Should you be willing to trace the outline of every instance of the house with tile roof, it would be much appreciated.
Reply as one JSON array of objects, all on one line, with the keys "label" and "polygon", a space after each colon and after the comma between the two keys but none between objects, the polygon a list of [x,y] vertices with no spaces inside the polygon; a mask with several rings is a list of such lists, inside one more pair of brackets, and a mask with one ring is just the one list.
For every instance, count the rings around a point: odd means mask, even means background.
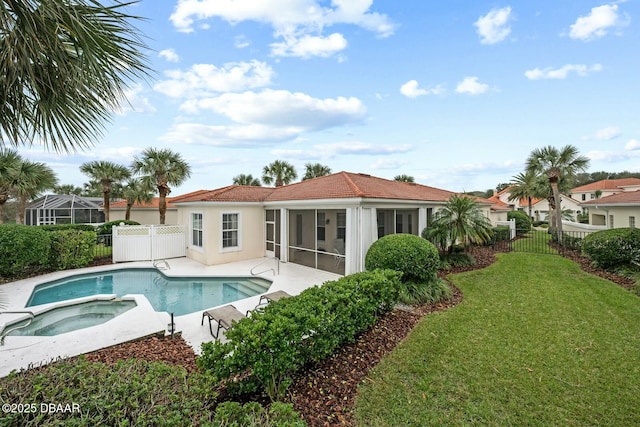
[{"label": "house with tile roof", "polygon": [[640,219],[640,189],[633,191],[623,191],[610,195],[587,201],[581,204],[584,208],[588,209],[589,215],[589,223],[592,225],[606,226],[606,228],[617,228],[636,227],[636,221]]},{"label": "house with tile roof", "polygon": [[[509,200],[511,195],[511,187],[507,187],[488,199],[493,202],[498,206],[508,206],[513,210],[519,210],[529,215],[529,199],[521,199]],[[550,210],[548,200],[544,198],[534,198],[531,198],[531,210],[532,220],[537,221],[547,221]],[[561,193],[561,207],[563,211],[569,211],[575,220],[578,214],[583,211],[579,203],[570,197]],[[495,214],[498,215],[498,210]]]},{"label": "house with tile roof", "polygon": [[640,189],[640,178],[625,178],[621,179],[607,179],[580,186],[572,189],[570,194],[573,199],[581,203],[590,201],[599,198],[605,197],[626,191],[635,191]]},{"label": "house with tile roof", "polygon": [[[267,256],[278,257],[281,261],[295,263],[340,274],[349,274],[364,270],[364,259],[368,249],[375,240],[387,234],[404,233],[419,235],[430,223],[435,212],[446,203],[454,193],[420,184],[394,181],[358,173],[341,172],[280,187],[230,186],[183,196],[171,203],[177,207],[177,223],[186,225],[188,229],[187,256],[206,265],[219,264]],[[489,218],[490,202],[485,201],[478,204]]]}]

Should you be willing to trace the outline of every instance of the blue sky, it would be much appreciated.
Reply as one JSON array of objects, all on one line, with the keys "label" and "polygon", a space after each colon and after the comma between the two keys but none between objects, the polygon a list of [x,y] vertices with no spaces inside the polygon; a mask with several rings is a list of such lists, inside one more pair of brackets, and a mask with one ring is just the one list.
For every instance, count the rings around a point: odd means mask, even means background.
[{"label": "blue sky", "polygon": [[192,178],[172,192],[172,196],[198,189],[211,189],[231,184],[233,176],[242,173],[260,177],[263,166],[277,159],[290,161],[302,176],[305,162],[320,162],[335,171],[361,172],[392,179],[397,174],[413,175],[417,182],[453,191],[487,190],[523,171],[525,159],[534,148],[572,144],[591,159],[590,171],[640,171],[640,34],[637,23],[640,13],[638,0],[610,2],[581,0],[574,1],[362,0],[162,0],[142,0],[129,11],[148,20],[137,25],[148,38],[153,79],[131,85],[128,104],[118,111],[101,141],[90,150],[66,156],[34,147],[20,152],[32,160],[45,161],[56,171],[62,183],[80,185],[88,180],[77,168],[84,162],[99,159],[128,164],[135,155],[148,146],[167,147],[182,154],[192,167]]}]

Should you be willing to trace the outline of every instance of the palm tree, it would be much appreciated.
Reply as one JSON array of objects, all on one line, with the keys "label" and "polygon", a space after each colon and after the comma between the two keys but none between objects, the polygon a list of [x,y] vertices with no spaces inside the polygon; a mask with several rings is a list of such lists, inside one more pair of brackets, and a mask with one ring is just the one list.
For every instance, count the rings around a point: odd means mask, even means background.
[{"label": "palm tree", "polygon": [[56,175],[52,169],[44,163],[38,162],[34,162],[27,160],[23,160],[15,176],[14,185],[12,191],[13,195],[17,197],[18,201],[18,207],[15,221],[19,224],[24,224],[24,218],[26,207],[28,201],[35,198],[46,190],[54,188],[58,181]]},{"label": "palm tree", "polygon": [[302,179],[303,181],[306,180],[328,175],[332,174],[331,168],[328,167],[319,163],[311,164],[313,163],[305,163],[305,173]]},{"label": "palm tree", "polygon": [[528,203],[528,210],[529,218],[532,218],[532,198],[541,196],[538,191],[538,175],[537,175],[531,171],[527,171],[523,173],[520,173],[512,178],[510,189],[509,201],[527,199]]},{"label": "palm tree", "polygon": [[548,146],[532,151],[526,163],[526,170],[537,175],[546,175],[552,193],[552,197],[548,199],[555,218],[555,224],[558,241],[561,245],[563,240],[562,227],[562,214],[559,184],[575,177],[576,174],[586,170],[589,164],[589,159],[579,155],[578,149],[571,145],[567,145],[560,150],[552,146]]},{"label": "palm tree", "polygon": [[150,203],[153,199],[153,193],[146,188],[139,179],[130,179],[123,188],[123,198],[127,201],[127,205],[125,215],[125,220],[130,220],[131,207],[136,203]]},{"label": "palm tree", "polygon": [[3,223],[4,206],[11,196],[11,191],[14,184],[15,176],[22,160],[19,154],[14,150],[0,148],[0,223]]},{"label": "palm tree", "polygon": [[394,177],[394,181],[404,182],[413,183],[415,182],[415,178],[412,176],[404,174],[401,174]]},{"label": "palm tree", "polygon": [[431,227],[424,229],[423,236],[438,246],[444,251],[451,253],[453,249],[454,244],[459,241],[463,243],[466,252],[471,243],[481,244],[487,241],[491,238],[491,224],[488,218],[484,216],[473,198],[463,195],[453,194],[442,209],[436,214],[436,218]]},{"label": "palm tree", "polygon": [[159,206],[160,224],[165,224],[166,206],[166,197],[171,191],[170,186],[178,186],[191,176],[191,170],[189,164],[182,158],[180,154],[167,149],[163,149],[147,148],[141,153],[140,157],[136,156],[133,161],[131,169],[135,175],[142,175],[141,180],[144,187],[148,189],[154,188],[157,189],[159,196]]},{"label": "palm tree", "polygon": [[276,187],[287,185],[297,178],[297,174],[293,165],[285,161],[277,160],[263,168],[263,172],[262,181],[268,185],[274,182]]},{"label": "palm tree", "polygon": [[54,187],[53,190],[56,194],[73,195],[81,195],[83,190],[81,188],[71,184],[65,184]]},{"label": "palm tree", "polygon": [[80,171],[89,177],[94,181],[100,184],[100,188],[103,196],[103,206],[105,218],[105,222],[109,222],[110,206],[110,195],[115,184],[131,177],[131,173],[127,167],[108,161],[92,161],[84,163],[80,166]]},{"label": "palm tree", "polygon": [[0,141],[14,146],[29,145],[35,138],[58,152],[87,147],[99,139],[113,111],[123,102],[126,83],[148,77],[149,69],[145,52],[148,49],[139,31],[130,23],[141,18],[123,12],[136,1],[120,2],[105,6],[98,0],[54,1],[50,0],[8,1],[0,2],[0,97],[3,101],[0,107]]},{"label": "palm tree", "polygon": [[233,184],[235,185],[252,186],[261,186],[261,183],[259,179],[255,178],[250,174],[239,174],[233,178]]}]

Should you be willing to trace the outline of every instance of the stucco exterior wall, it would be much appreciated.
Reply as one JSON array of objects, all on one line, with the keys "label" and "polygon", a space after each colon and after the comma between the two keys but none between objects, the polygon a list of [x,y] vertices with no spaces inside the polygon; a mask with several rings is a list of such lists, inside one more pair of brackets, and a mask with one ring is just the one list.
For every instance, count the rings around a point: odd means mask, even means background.
[{"label": "stucco exterior wall", "polygon": [[[229,205],[216,207],[204,206],[195,206],[179,208],[178,223],[187,225],[187,256],[206,265],[215,265],[261,257],[265,255],[265,230],[264,207],[256,205]],[[232,248],[223,248],[222,241],[222,222],[223,214],[237,213],[239,222],[238,247]],[[203,225],[202,234],[202,247],[194,246],[192,238],[192,213],[201,213]]]},{"label": "stucco exterior wall", "polygon": [[[130,220],[135,221],[141,224],[150,225],[155,225],[159,224],[159,213],[158,209],[134,209],[131,210]],[[165,216],[165,225],[174,225],[178,223],[177,220],[178,216],[177,209],[167,209]],[[119,220],[124,220],[125,218],[126,210],[120,209],[112,210],[110,212],[110,221]]]},{"label": "stucco exterior wall", "polygon": [[[597,225],[602,225],[603,220],[607,228],[624,228],[632,226],[639,227],[640,225],[640,206],[613,206],[609,207],[603,207],[597,208],[593,207],[589,207],[589,212],[590,224]],[[634,217],[635,221],[629,219]],[[613,217],[613,224],[611,224],[611,220]]]}]

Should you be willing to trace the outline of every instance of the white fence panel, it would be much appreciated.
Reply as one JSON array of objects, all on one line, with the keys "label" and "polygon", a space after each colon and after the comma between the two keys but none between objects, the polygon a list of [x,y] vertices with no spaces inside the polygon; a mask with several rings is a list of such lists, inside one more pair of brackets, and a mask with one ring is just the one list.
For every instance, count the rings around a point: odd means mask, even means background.
[{"label": "white fence panel", "polygon": [[186,240],[185,227],[181,225],[171,225],[167,226],[154,226],[152,236],[153,236],[152,249],[152,259],[160,259],[181,257],[186,256]]},{"label": "white fence panel", "polygon": [[510,230],[510,239],[513,240],[516,236],[516,228],[515,219],[510,219],[512,220],[504,221],[496,221],[496,226],[508,226]]},{"label": "white fence panel", "polygon": [[113,227],[113,247],[112,256],[113,262],[140,261],[180,257],[186,256],[186,242],[185,227],[181,225],[160,225],[156,226],[152,225],[141,225],[139,226],[131,225]]}]

